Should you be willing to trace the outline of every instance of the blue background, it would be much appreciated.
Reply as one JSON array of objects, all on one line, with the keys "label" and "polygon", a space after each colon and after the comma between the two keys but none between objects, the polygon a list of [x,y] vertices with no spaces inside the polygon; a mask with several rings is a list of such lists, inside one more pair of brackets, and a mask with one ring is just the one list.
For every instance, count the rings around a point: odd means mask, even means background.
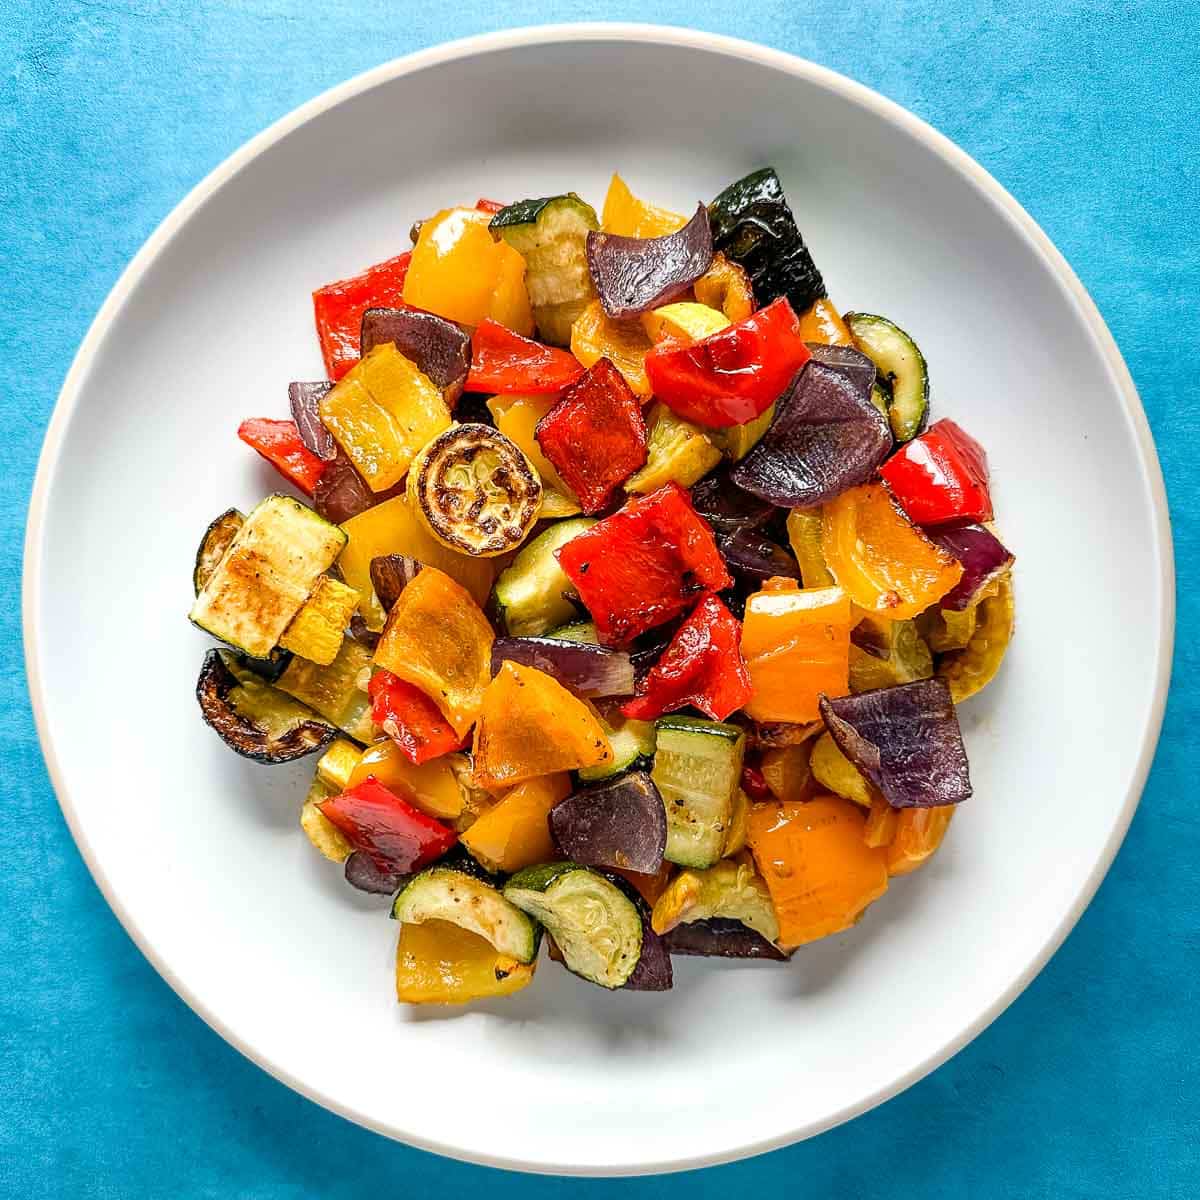
[{"label": "blue background", "polygon": [[484,1187],[499,1197],[726,1195],[760,1188],[808,1198],[1195,1197],[1200,1194],[1199,826],[1189,762],[1199,713],[1196,582],[1197,313],[1200,309],[1199,8],[1193,0],[1025,5],[927,0],[741,0],[714,6],[703,27],[765,41],[843,71],[907,106],[961,144],[1015,194],[1065,253],[1097,301],[1129,363],[1153,426],[1171,495],[1181,596],[1175,679],[1161,745],[1145,797],[1115,867],[1065,947],[1009,1011],[952,1062],[883,1108],[812,1141],[734,1167],[626,1183],[537,1180],[452,1163],[393,1144],[326,1113],[273,1081],[207,1030],[156,976],[114,920],[74,849],[48,783],[31,723],[21,658],[18,589],[26,504],[42,433],[73,351],[126,261],[187,190],[253,133],[326,87],[398,54],[497,26],[570,19],[696,20],[693,7],[648,0],[597,6],[577,0],[548,0],[538,7],[480,0],[414,6],[358,0],[188,0],[0,0],[0,428],[5,432],[0,492],[0,729],[4,757],[0,860],[0,1196],[351,1198],[379,1192],[460,1196]]}]

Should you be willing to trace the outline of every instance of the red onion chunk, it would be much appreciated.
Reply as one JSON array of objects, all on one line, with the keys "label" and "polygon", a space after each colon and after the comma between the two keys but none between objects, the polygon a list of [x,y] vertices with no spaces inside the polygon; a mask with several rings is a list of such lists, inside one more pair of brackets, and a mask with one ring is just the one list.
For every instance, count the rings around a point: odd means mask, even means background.
[{"label": "red onion chunk", "polygon": [[756,931],[735,920],[727,918],[710,918],[704,920],[679,924],[666,933],[663,938],[667,951],[672,955],[758,959],[786,962],[790,957]]},{"label": "red onion chunk", "polygon": [[731,534],[718,534],[717,541],[718,547],[729,569],[743,579],[761,581],[774,577],[800,579],[800,571],[796,560],[781,547],[754,530],[743,529]]},{"label": "red onion chunk", "polygon": [[870,391],[840,370],[810,359],[776,405],[776,414],[766,433],[744,459],[734,467],[729,476],[737,486],[780,507],[807,507],[827,502],[852,487],[870,480],[891,449],[892,437],[887,420],[870,401]]},{"label": "red onion chunk", "polygon": [[492,644],[492,670],[495,675],[504,661],[510,661],[542,671],[579,696],[589,698],[633,695],[635,685],[635,672],[630,656],[627,652],[603,646],[543,637],[501,637]]},{"label": "red onion chunk", "polygon": [[997,577],[1009,569],[1015,560],[1013,554],[983,525],[969,525],[958,528],[925,530],[927,537],[958,560],[964,568],[960,581],[941,601],[940,608],[961,611],[975,603],[983,589]]},{"label": "red onion chunk", "polygon": [[691,490],[691,500],[696,511],[719,533],[731,533],[741,529],[754,529],[765,525],[777,511],[774,505],[739,488],[730,481],[728,469],[722,468],[696,483]]},{"label": "red onion chunk", "polygon": [[551,809],[548,818],[551,835],[562,854],[573,861],[589,866],[619,868],[647,875],[656,873],[662,865],[667,836],[665,807],[661,794],[646,772],[631,772],[615,779],[581,789],[566,797]]},{"label": "red onion chunk", "polygon": [[667,236],[646,239],[596,232],[587,234],[586,250],[589,270],[605,313],[615,319],[635,316],[667,303],[683,294],[711,266],[713,258],[712,237],[707,209],[700,204],[695,215],[681,230]]},{"label": "red onion chunk", "polygon": [[439,388],[443,391],[448,404],[453,405],[463,390],[470,365],[471,348],[469,336],[456,324],[432,313],[410,309],[373,308],[364,312],[360,333],[361,353],[363,357],[379,344],[391,343]]},{"label": "red onion chunk", "polygon": [[354,467],[349,459],[339,447],[335,458],[329,463],[315,487],[313,497],[315,510],[325,519],[336,524],[341,524],[362,512],[404,491],[404,482],[384,492],[373,492]]},{"label": "red onion chunk", "polygon": [[822,717],[836,744],[894,808],[943,806],[962,802],[972,796],[967,757],[949,687],[938,677],[829,700],[822,696],[819,702]]},{"label": "red onion chunk", "polygon": [[849,377],[862,394],[869,397],[877,372],[874,362],[859,350],[853,347],[815,343],[806,343],[813,360],[838,371]]},{"label": "red onion chunk", "polygon": [[383,894],[392,895],[411,877],[403,873],[381,870],[369,855],[361,851],[355,851],[346,859],[344,870],[346,881],[358,890],[374,894]]},{"label": "red onion chunk", "polygon": [[372,585],[380,604],[385,611],[390,611],[400,594],[421,569],[422,564],[414,558],[399,553],[376,557],[371,560],[369,571]]},{"label": "red onion chunk", "polygon": [[289,384],[289,402],[292,418],[296,425],[301,439],[306,448],[323,460],[331,461],[337,456],[337,444],[319,417],[319,402],[333,386],[329,381],[312,382],[293,382]]},{"label": "red onion chunk", "polygon": [[643,904],[638,906],[642,916],[642,945],[639,960],[633,972],[622,986],[623,990],[638,991],[669,991],[673,985],[673,971],[670,954],[663,938],[654,931],[651,925],[649,908]]}]

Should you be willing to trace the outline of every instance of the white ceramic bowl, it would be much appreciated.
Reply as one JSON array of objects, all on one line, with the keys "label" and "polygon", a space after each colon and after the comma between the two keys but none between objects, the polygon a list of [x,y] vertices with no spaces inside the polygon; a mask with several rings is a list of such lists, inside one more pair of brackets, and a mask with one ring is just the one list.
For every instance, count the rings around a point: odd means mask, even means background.
[{"label": "white ceramic bowl", "polygon": [[[943,1061],[1002,1011],[1057,947],[1099,884],[1134,810],[1160,727],[1173,629],[1171,552],[1163,486],[1143,411],[1113,341],[1074,275],[1026,213],[965,154],[898,106],[827,70],[761,47],[679,30],[585,26],[511,32],[441,47],[379,68],[318,98],[246,145],[190,194],[137,255],[99,314],[66,381],[48,433],[30,509],[24,610],[30,682],[43,748],[70,828],[110,905],[164,978],[224,1037],[280,1079],[348,1118],[421,1147],[498,1166],[595,1174],[651,1171],[720,1162],[813,1134],[881,1102]],[[670,995],[606,994],[549,965],[521,996],[451,1012],[399,1008],[392,997],[395,926],[307,845],[295,818],[312,762],[268,770],[235,758],[202,724],[191,692],[206,639],[186,623],[194,546],[207,520],[232,503],[245,508],[278,482],[233,436],[242,416],[285,414],[287,381],[321,376],[309,291],[405,248],[410,221],[449,203],[579,190],[598,204],[614,167],[643,195],[684,212],[754,166],[777,165],[804,232],[838,304],[889,314],[916,336],[931,365],[935,405],[984,440],[992,461],[1000,523],[1017,556],[1018,635],[999,681],[962,712],[976,789],[929,868],[897,883],[854,930],[801,951],[788,968],[680,960]]]}]

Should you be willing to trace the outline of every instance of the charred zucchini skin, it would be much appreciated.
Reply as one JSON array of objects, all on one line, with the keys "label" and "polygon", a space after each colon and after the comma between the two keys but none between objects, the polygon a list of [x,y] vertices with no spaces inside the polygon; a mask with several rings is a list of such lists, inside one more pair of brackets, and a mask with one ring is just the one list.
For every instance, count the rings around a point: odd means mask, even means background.
[{"label": "charred zucchini skin", "polygon": [[231,507],[212,521],[205,531],[197,551],[193,574],[194,594],[198,595],[208,581],[244,523],[245,517],[239,510]]},{"label": "charred zucchini skin", "polygon": [[[197,683],[196,694],[205,722],[238,754],[259,763],[274,765],[289,762],[321,750],[337,736],[336,728],[302,705],[272,688],[241,665],[231,652],[213,648],[205,656]],[[237,688],[245,685],[261,687],[270,699],[277,695],[281,712],[293,714],[293,723],[281,732],[273,733],[238,708],[234,693]]]},{"label": "charred zucchini skin", "polygon": [[824,282],[800,233],[774,167],[765,167],[730,185],[708,205],[714,248],[742,267],[750,278],[757,303],[764,305],[781,296],[785,296],[798,316],[827,294]]}]

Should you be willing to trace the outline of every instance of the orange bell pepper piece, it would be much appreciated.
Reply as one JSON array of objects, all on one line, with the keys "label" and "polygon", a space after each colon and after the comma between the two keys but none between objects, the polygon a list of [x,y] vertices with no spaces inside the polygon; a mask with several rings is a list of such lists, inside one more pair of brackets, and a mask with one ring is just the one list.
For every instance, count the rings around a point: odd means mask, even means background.
[{"label": "orange bell pepper piece", "polygon": [[895,832],[887,851],[887,868],[890,876],[905,875],[921,867],[939,848],[952,817],[956,805],[906,808],[898,811]]},{"label": "orange bell pepper piece", "polygon": [[425,566],[405,588],[395,604],[375,652],[374,663],[424,691],[436,703],[457,735],[464,738],[478,717],[491,676],[491,648],[495,637],[491,624],[467,591],[442,571]]},{"label": "orange bell pepper piece", "polygon": [[545,673],[507,660],[485,691],[475,733],[473,752],[476,784],[494,793],[538,776],[598,765],[612,761],[612,747],[594,711]]},{"label": "orange bell pepper piece", "polygon": [[588,304],[572,326],[570,349],[583,367],[590,368],[602,358],[608,358],[620,372],[635,395],[645,401],[651,396],[652,390],[645,368],[645,357],[654,346],[638,321],[614,321],[606,315],[598,299]]},{"label": "orange bell pepper piece", "polygon": [[552,807],[571,792],[570,776],[564,771],[526,780],[508,792],[461,835],[460,840],[474,857],[489,871],[511,873],[532,865],[553,861],[559,857],[549,832],[548,815]]},{"label": "orange bell pepper piece", "polygon": [[829,570],[854,603],[864,610],[898,620],[913,618],[945,595],[961,580],[963,565],[935,544],[900,511],[884,484],[874,483],[853,487],[822,507],[821,545]]},{"label": "orange bell pepper piece", "polygon": [[602,229],[606,232],[630,237],[649,238],[664,236],[679,230],[687,223],[687,217],[639,199],[634,195],[619,174],[614,172],[605,199],[602,214]]},{"label": "orange bell pepper piece", "polygon": [[533,977],[537,963],[523,964],[498,952],[482,937],[445,921],[429,921],[422,924],[401,924],[397,953],[396,978],[398,999],[404,1003],[458,1004],[479,998],[512,994],[526,986]]},{"label": "orange bell pepper piece", "polygon": [[805,803],[770,803],[754,806],[749,819],[748,844],[768,889],[780,923],[779,946],[789,949],[844,930],[854,924],[865,908],[888,889],[886,851],[867,846],[864,839],[865,818],[860,808],[840,798],[823,794]]},{"label": "orange bell pepper piece", "polygon": [[800,318],[800,333],[803,340],[809,342],[843,346],[854,346],[854,341],[849,329],[829,298],[820,298]]},{"label": "orange bell pepper piece", "polygon": [[744,710],[757,721],[805,723],[819,719],[818,698],[821,693],[834,697],[848,694],[851,607],[845,593],[838,587],[801,589],[794,580],[775,578],[765,582],[763,589],[747,598],[740,646],[750,675],[753,693]]},{"label": "orange bell pepper piece", "polygon": [[[465,798],[451,765],[451,756],[445,756],[416,765],[410,763],[397,744],[388,739],[367,747],[350,773],[348,790],[372,775],[383,785],[429,815],[451,823],[463,814]],[[466,756],[459,756],[460,761],[466,763]]]}]

